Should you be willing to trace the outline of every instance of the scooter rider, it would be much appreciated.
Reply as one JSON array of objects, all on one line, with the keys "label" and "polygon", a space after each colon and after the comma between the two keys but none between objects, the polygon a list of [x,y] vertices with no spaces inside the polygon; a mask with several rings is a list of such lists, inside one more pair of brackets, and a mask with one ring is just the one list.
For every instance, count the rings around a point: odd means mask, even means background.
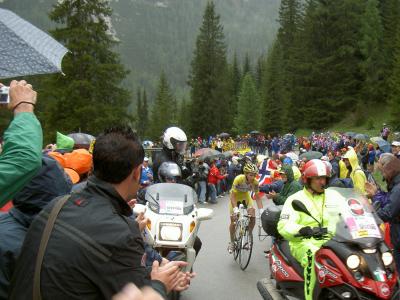
[{"label": "scooter rider", "polygon": [[[330,176],[330,167],[324,162],[317,159],[313,159],[306,163],[303,169],[303,175],[304,189],[294,194],[288,198],[283,207],[278,225],[278,231],[289,242],[291,253],[300,263],[304,267],[305,291],[305,299],[312,299],[313,292],[315,284],[315,278],[314,255],[328,239],[323,238],[317,239],[314,236],[314,228],[319,226],[328,228],[328,233],[335,234],[337,220],[335,212],[337,208],[337,195],[335,191],[330,190],[326,190],[327,184],[327,180]],[[296,211],[292,205],[293,200],[300,200],[315,219],[304,213]],[[319,220],[320,224],[316,221]]]}]

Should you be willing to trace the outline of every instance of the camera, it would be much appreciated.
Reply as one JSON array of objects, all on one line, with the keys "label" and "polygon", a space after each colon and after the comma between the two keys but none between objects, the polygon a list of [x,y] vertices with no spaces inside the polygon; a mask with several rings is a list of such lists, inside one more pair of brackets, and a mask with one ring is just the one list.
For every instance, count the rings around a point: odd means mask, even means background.
[{"label": "camera", "polygon": [[9,87],[5,86],[1,86],[3,87],[0,87],[0,104],[8,104],[10,99],[9,98]]}]

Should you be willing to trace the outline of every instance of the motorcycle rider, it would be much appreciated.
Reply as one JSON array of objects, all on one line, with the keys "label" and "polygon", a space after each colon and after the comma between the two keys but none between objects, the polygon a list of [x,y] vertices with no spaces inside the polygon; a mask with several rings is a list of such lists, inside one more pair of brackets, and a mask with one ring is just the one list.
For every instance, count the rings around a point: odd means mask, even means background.
[{"label": "motorcycle rider", "polygon": [[157,153],[153,161],[153,168],[154,174],[158,174],[158,169],[160,168],[161,164],[168,161],[176,163],[180,167],[182,174],[183,180],[187,181],[186,180],[193,173],[186,166],[184,160],[184,155],[186,150],[187,142],[187,137],[184,131],[177,127],[169,127],[164,131],[162,143],[163,143],[163,148],[161,152]]},{"label": "motorcycle rider", "polygon": [[304,268],[305,289],[305,300],[312,299],[315,281],[314,255],[328,239],[317,239],[314,234],[315,230],[314,228],[319,226],[318,222],[306,214],[295,210],[292,205],[293,200],[297,200],[303,203],[307,209],[315,219],[319,220],[321,227],[327,227],[330,234],[334,234],[336,230],[338,199],[337,192],[330,190],[326,190],[327,181],[330,176],[330,167],[324,162],[318,159],[313,159],[306,163],[303,169],[303,175],[304,189],[294,194],[287,199],[283,207],[278,225],[278,231],[288,241],[292,255],[296,258]]},{"label": "motorcycle rider", "polygon": [[[184,156],[186,150],[187,140],[186,133],[181,129],[177,127],[169,127],[164,131],[163,138],[163,148],[161,152],[157,154],[154,160],[153,165],[154,174],[159,174],[158,182],[162,182],[160,171],[164,174],[168,174],[168,172],[173,172],[176,177],[175,171],[176,165],[180,168],[180,175],[182,179],[180,183],[188,185],[192,187],[194,185],[192,173],[190,169],[185,166]],[[193,248],[196,252],[196,255],[199,254],[202,244],[201,239],[197,236],[194,242]],[[163,164],[169,161],[169,164]],[[161,170],[161,165],[163,167]]]}]

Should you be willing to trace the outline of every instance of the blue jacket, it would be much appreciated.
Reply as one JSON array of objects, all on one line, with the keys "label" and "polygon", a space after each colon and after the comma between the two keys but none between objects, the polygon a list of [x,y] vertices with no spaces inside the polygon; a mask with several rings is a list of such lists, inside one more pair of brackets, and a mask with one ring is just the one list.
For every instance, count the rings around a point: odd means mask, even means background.
[{"label": "blue jacket", "polygon": [[61,195],[67,194],[71,191],[72,183],[66,179],[64,172],[55,160],[47,156],[42,156],[42,166],[37,175],[14,197],[13,202],[14,207],[7,213],[0,214],[0,299],[8,299],[8,293],[10,280],[27,231],[35,216],[53,199]]},{"label": "blue jacket", "polygon": [[388,188],[389,202],[384,207],[380,208],[377,212],[378,216],[385,222],[390,222],[390,229],[391,241],[393,245],[396,249],[400,249],[400,173],[394,177],[394,178],[390,184],[389,183]]}]

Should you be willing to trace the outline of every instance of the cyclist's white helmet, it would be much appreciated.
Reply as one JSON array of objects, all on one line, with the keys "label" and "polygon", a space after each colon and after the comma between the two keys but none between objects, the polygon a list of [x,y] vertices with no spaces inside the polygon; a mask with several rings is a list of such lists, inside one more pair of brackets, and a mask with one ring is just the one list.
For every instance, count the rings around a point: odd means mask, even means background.
[{"label": "cyclist's white helmet", "polygon": [[175,150],[178,153],[182,154],[185,152],[186,148],[187,141],[187,137],[184,131],[181,129],[177,127],[170,127],[165,130],[165,131],[163,135],[163,145],[167,148],[171,150]]}]

